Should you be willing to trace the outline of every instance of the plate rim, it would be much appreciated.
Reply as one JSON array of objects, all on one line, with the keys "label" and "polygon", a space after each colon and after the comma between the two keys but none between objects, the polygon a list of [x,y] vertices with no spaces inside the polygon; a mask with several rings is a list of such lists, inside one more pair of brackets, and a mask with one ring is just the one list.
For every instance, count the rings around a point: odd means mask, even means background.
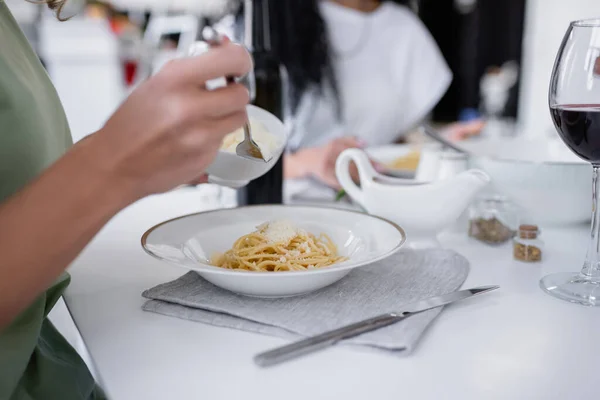
[{"label": "plate rim", "polygon": [[[372,264],[387,258],[399,251],[407,241],[407,236],[405,230],[399,225],[385,218],[375,215],[353,210],[347,210],[329,206],[311,205],[264,204],[266,205],[250,205],[232,208],[207,210],[194,213],[190,213],[161,222],[153,226],[144,232],[140,240],[142,249],[149,255],[158,260],[164,262],[199,273],[205,273],[225,275],[233,275],[251,277],[286,277],[298,275],[306,276],[353,269]],[[205,214],[220,212],[231,210],[240,210],[254,208],[266,208],[264,207],[317,209],[338,211],[345,213],[357,214],[379,220],[390,225],[400,233],[401,237],[400,241],[390,250],[374,258],[367,261],[344,264],[336,264],[323,268],[304,271],[283,271],[275,273],[271,273],[239,270],[232,270],[204,264],[199,264],[200,267],[213,267],[210,269],[193,269],[165,259],[157,255],[147,248],[147,239],[155,230],[165,225],[178,220]]]}]

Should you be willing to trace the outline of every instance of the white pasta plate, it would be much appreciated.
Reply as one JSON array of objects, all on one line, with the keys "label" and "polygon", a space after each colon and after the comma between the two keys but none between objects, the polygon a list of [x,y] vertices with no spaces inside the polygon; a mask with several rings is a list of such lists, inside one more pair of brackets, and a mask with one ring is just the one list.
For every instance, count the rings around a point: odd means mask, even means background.
[{"label": "white pasta plate", "polygon": [[[241,295],[263,297],[285,297],[299,295],[320,289],[339,281],[354,269],[384,259],[398,251],[405,242],[406,236],[403,229],[390,221],[374,216],[358,212],[333,208],[305,206],[263,205],[210,211],[179,217],[154,226],[143,235],[141,240],[144,250],[150,255],[165,262],[195,272],[214,285]],[[298,227],[317,236],[323,233],[329,236],[338,249],[339,255],[347,257],[346,261],[324,267],[299,271],[259,272],[227,269],[211,265],[210,260],[214,255],[229,250],[237,239],[256,230],[256,227],[267,221],[288,220]]]}]

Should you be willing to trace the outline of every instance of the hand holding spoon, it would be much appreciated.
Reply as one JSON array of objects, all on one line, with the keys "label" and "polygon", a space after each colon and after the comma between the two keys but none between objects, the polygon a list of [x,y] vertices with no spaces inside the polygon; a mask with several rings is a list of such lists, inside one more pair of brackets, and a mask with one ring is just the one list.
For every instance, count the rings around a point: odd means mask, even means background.
[{"label": "hand holding spoon", "polygon": [[[244,124],[244,140],[237,145],[236,150],[237,155],[251,160],[267,162],[269,161],[264,157],[260,148],[257,143],[253,140],[251,134],[250,125],[248,122]],[[222,42],[222,36],[213,28],[208,26],[203,29],[202,35],[204,40],[211,46],[219,46]],[[230,76],[226,78],[228,84],[235,82],[235,78]]]}]

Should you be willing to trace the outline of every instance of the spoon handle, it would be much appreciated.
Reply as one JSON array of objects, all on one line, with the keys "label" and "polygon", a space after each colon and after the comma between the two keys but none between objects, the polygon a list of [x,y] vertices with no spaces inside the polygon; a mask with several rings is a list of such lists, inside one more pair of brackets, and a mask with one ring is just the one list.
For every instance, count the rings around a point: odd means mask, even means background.
[{"label": "spoon handle", "polygon": [[211,26],[207,26],[203,28],[202,32],[202,36],[203,40],[211,46],[217,46],[223,43],[223,36],[215,29]]},{"label": "spoon handle", "polygon": [[254,142],[251,136],[250,131],[250,127],[248,123],[245,123],[243,129],[244,127],[244,141],[252,142],[254,145]]}]

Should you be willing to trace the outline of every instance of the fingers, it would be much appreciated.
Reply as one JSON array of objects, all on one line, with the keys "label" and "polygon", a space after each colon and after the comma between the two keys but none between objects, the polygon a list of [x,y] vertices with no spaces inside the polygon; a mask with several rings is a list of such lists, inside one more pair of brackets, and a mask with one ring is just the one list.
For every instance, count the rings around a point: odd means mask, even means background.
[{"label": "fingers", "polygon": [[364,142],[356,138],[352,137],[346,137],[340,138],[335,140],[330,143],[330,154],[336,158],[342,152],[347,149],[352,148],[361,148],[365,147]]},{"label": "fingers", "polygon": [[363,147],[361,141],[355,138],[349,137],[337,139],[330,143],[329,156],[330,159],[329,162],[335,163],[335,161],[340,154],[345,150],[351,148],[359,148]]},{"label": "fingers", "polygon": [[246,107],[250,100],[250,96],[247,88],[240,84],[234,84],[211,91],[203,92],[195,106],[199,111],[202,110],[202,115],[217,118],[223,117],[236,112],[245,111]]},{"label": "fingers", "polygon": [[165,100],[162,110],[170,116],[171,123],[180,127],[185,127],[178,130],[184,134],[184,129],[209,131],[211,134],[213,130],[211,124],[220,119],[230,119],[234,116],[235,120],[234,124],[239,123],[239,126],[234,126],[233,131],[241,126],[248,120],[246,108],[249,99],[249,95],[247,89],[241,85],[235,84],[210,92],[206,91],[195,91],[186,93],[182,96],[174,96],[171,99]]},{"label": "fingers", "polygon": [[164,75],[167,75],[175,84],[196,85],[201,87],[208,81],[226,76],[245,76],[252,68],[252,60],[249,54],[245,48],[239,45],[229,42],[214,48],[199,56],[175,60],[167,64],[163,70]]},{"label": "fingers", "polygon": [[212,120],[210,127],[212,133],[223,137],[228,134],[231,133],[240,128],[248,121],[248,117],[246,111],[238,111],[230,114],[222,118]]},{"label": "fingers", "polygon": [[188,185],[196,186],[197,185],[203,184],[208,182],[208,175],[206,174],[204,174],[199,177],[191,181]]},{"label": "fingers", "polygon": [[331,143],[334,145],[339,147],[352,148],[360,148],[365,147],[365,144],[363,140],[353,137],[344,137],[342,138],[336,139]]},{"label": "fingers", "polygon": [[447,137],[451,140],[456,141],[464,140],[477,135],[481,133],[481,132],[485,126],[485,121],[481,120],[470,121],[472,122],[462,123],[456,123],[452,124],[445,129],[444,134]]},{"label": "fingers", "polygon": [[350,173],[350,175],[354,182],[358,183],[360,179],[359,176],[358,169],[355,163],[353,162],[352,161],[349,167]]},{"label": "fingers", "polygon": [[[350,168],[350,174],[353,180],[358,183],[360,180],[358,169],[355,163],[351,161]],[[376,172],[381,173],[385,171],[386,169],[385,165],[373,160],[370,160],[373,167],[376,171]]]},{"label": "fingers", "polygon": [[[362,148],[366,146],[366,142],[354,137],[343,137],[331,141],[327,145],[314,149],[318,151],[318,160],[315,161],[316,169],[314,173],[316,177],[333,189],[340,189],[341,187],[336,177],[335,168],[336,160],[343,151],[350,148]],[[351,174],[356,176],[357,172],[355,166],[351,166]]]},{"label": "fingers", "polygon": [[243,126],[247,119],[247,115],[244,110],[243,112],[235,112],[221,118],[211,119],[204,119],[194,128],[190,129],[188,133],[182,139],[184,146],[189,149],[192,153],[198,150],[207,150],[207,143],[216,143],[219,148],[223,138],[228,134],[233,132]]}]

